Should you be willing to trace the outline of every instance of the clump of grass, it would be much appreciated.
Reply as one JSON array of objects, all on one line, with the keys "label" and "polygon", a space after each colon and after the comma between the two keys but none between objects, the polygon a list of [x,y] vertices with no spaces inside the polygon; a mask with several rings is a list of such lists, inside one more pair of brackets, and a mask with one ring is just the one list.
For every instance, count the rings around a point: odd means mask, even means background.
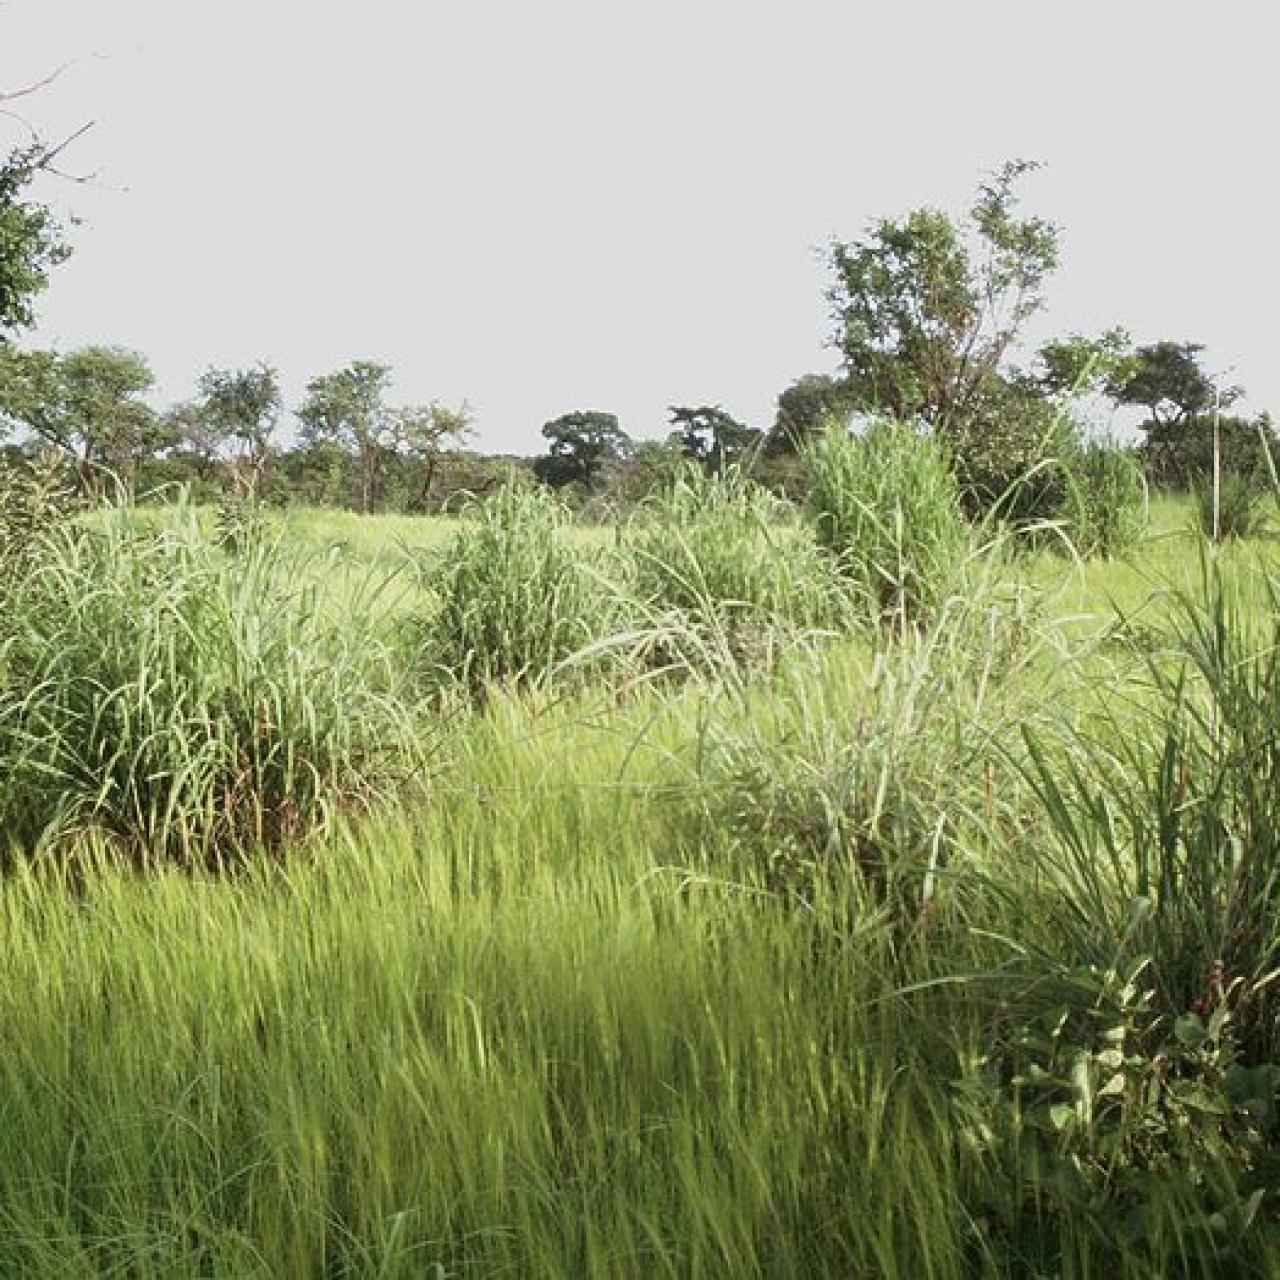
[{"label": "clump of grass", "polygon": [[465,525],[429,562],[425,581],[436,599],[418,638],[424,664],[436,685],[459,684],[477,693],[493,680],[526,683],[545,682],[565,660],[611,630],[613,593],[582,551],[563,537],[569,514],[551,491],[508,484],[482,503],[473,503],[465,512]]},{"label": "clump of grass", "polygon": [[1275,731],[1280,713],[1280,585],[1266,568],[1229,575],[1210,557],[1203,558],[1198,588],[1172,593],[1168,610],[1168,642],[1161,653],[1140,653],[1144,682],[1119,704],[1105,697],[1086,733],[1066,724],[1052,737],[1032,736],[1029,770],[1052,836],[1037,848],[1058,889],[1059,919],[1076,953],[1096,964],[1150,963],[1150,980],[1160,1012],[1172,1016],[1209,1005],[1229,992],[1237,1026],[1258,1060],[1280,1056],[1280,999],[1273,989],[1280,962],[1280,791],[1280,750]]},{"label": "clump of grass", "polygon": [[335,627],[323,615],[314,571],[273,543],[256,542],[230,563],[205,534],[191,508],[178,507],[160,532],[142,532],[128,509],[108,510],[88,529],[68,528],[49,541],[34,568],[12,594],[0,630],[0,825],[19,848],[30,849],[73,831],[94,829],[137,858],[223,863],[258,847],[276,849],[317,829],[335,810],[366,805],[412,766],[412,736],[406,713],[392,691],[391,656],[366,619],[368,601]]},{"label": "clump of grass", "polygon": [[719,653],[734,662],[765,658],[792,636],[841,625],[849,602],[808,529],[793,521],[791,509],[735,470],[712,476],[691,468],[633,519],[629,548],[632,564],[628,581],[638,617],[655,633],[665,633],[668,642],[658,647],[672,649],[672,638],[693,642],[693,653]]},{"label": "clump of grass", "polygon": [[1036,708],[1046,648],[1033,629],[1028,602],[1020,593],[1001,594],[993,560],[990,575],[947,602],[930,628],[892,639],[858,660],[839,650],[813,664],[793,664],[782,674],[785,681],[738,730],[713,734],[700,801],[712,827],[729,831],[750,867],[762,869],[769,884],[806,895],[832,883],[853,886],[864,907],[888,907],[897,923],[910,923],[931,912],[954,879],[954,863],[995,849],[1014,824],[1018,801],[1026,792],[1007,763],[1001,744]]},{"label": "clump of grass", "polygon": [[834,424],[811,449],[807,457],[811,476],[809,508],[819,543],[835,557],[840,568],[879,619],[901,630],[929,619],[947,597],[972,547],[971,533],[962,513],[957,481],[938,441],[903,424],[878,421],[858,436]]},{"label": "clump of grass", "polygon": [[1131,550],[1140,540],[1147,525],[1147,494],[1140,467],[1132,452],[1107,441],[1091,441],[1080,448],[1064,465],[1066,530],[1073,549],[1080,555],[1109,558]]},{"label": "clump of grass", "polygon": [[[1228,473],[1222,477],[1218,499],[1216,536],[1221,541],[1261,537],[1268,529],[1274,500],[1261,478]],[[1204,537],[1212,539],[1215,535],[1215,505],[1212,485],[1206,485],[1196,490],[1194,513],[1195,526]]]}]

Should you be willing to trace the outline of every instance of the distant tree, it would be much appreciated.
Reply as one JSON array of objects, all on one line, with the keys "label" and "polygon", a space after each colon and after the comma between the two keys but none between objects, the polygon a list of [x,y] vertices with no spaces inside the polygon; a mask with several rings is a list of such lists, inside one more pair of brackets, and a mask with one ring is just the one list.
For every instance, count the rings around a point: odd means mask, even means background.
[{"label": "distant tree", "polygon": [[[1164,428],[1176,427],[1213,409],[1215,402],[1215,383],[1202,366],[1203,344],[1165,340],[1139,347],[1108,379],[1107,390],[1117,404],[1145,408],[1153,422]],[[1244,391],[1240,387],[1223,388],[1218,401],[1226,408],[1241,397]]]},{"label": "distant tree", "polygon": [[169,439],[163,423],[141,397],[153,386],[153,377],[146,359],[137,352],[110,346],[89,346],[63,355],[50,351],[19,352],[11,347],[0,347],[0,416],[61,452],[72,465],[83,493],[97,493],[105,472],[112,472],[128,483],[139,461],[153,453]]},{"label": "distant tree", "polygon": [[734,418],[719,405],[711,406],[670,406],[668,412],[671,425],[675,428],[670,437],[685,457],[698,463],[711,472],[718,473],[735,464],[742,462],[760,442],[761,433]]},{"label": "distant tree", "polygon": [[846,381],[823,374],[807,374],[780,392],[774,424],[766,435],[765,452],[772,457],[795,454],[808,442],[814,440],[832,420],[847,419],[858,403],[857,395]]},{"label": "distant tree", "polygon": [[243,496],[252,496],[258,492],[270,452],[271,441],[283,408],[283,399],[277,371],[265,362],[246,369],[209,368],[199,380],[199,413],[187,425],[202,432],[206,445],[216,450],[229,446],[233,451],[231,462],[233,480]]},{"label": "distant tree", "polygon": [[[1105,391],[1116,405],[1145,410],[1147,417],[1137,425],[1145,437],[1139,451],[1148,476],[1154,483],[1181,486],[1203,483],[1211,473],[1213,413],[1233,406],[1245,393],[1241,386],[1218,387],[1203,366],[1203,344],[1163,340],[1138,347],[1117,364],[1105,381]],[[1268,472],[1267,451],[1274,452],[1275,436],[1268,416],[1254,420],[1224,413],[1218,423],[1226,471],[1238,478],[1260,482]]]},{"label": "distant tree", "polygon": [[392,431],[396,448],[420,472],[420,480],[410,504],[418,510],[429,509],[432,488],[447,451],[451,446],[456,448],[473,433],[474,414],[468,404],[450,406],[438,403],[400,407],[391,411]]},{"label": "distant tree", "polygon": [[1009,376],[1006,360],[1027,322],[1044,304],[1044,285],[1058,262],[1058,229],[1045,219],[1017,217],[1016,183],[1037,165],[1019,160],[1007,164],[981,186],[965,225],[935,209],[918,209],[900,220],[884,219],[859,240],[831,245],[830,262],[835,278],[829,292],[838,347],[852,404],[859,409],[929,426],[945,438],[972,443],[1002,380]]},{"label": "distant tree", "polygon": [[297,414],[303,424],[303,439],[311,443],[327,440],[342,444],[354,455],[358,474],[360,510],[367,514],[374,509],[387,456],[395,444],[395,422],[385,400],[392,376],[388,366],[373,361],[357,360],[337,372],[315,378],[308,384],[305,401]]},{"label": "distant tree", "polygon": [[538,479],[556,488],[577,484],[587,494],[599,487],[608,470],[628,457],[632,447],[632,440],[620,427],[614,414],[593,410],[571,412],[545,424],[541,435],[550,442],[549,453],[534,460],[534,472]]},{"label": "distant tree", "polygon": [[224,433],[210,418],[202,404],[194,401],[183,401],[170,407],[163,415],[165,428],[172,442],[172,449],[188,459],[201,480],[212,480],[217,471],[225,443]]}]

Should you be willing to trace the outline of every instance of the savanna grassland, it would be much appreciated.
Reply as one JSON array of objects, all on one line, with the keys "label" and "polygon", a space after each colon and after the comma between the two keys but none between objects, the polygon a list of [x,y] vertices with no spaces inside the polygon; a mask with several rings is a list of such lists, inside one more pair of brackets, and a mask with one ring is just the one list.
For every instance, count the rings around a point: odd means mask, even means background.
[{"label": "savanna grassland", "polygon": [[12,533],[0,628],[0,808],[9,862],[0,886],[0,1274],[147,1276],[957,1276],[1274,1275],[1280,1267],[1276,1182],[1280,658],[1275,636],[1280,567],[1267,537],[1210,545],[1193,532],[1186,500],[1159,500],[1129,550],[1084,557],[1069,528],[1010,529],[964,521],[944,466],[916,436],[884,432],[874,445],[831,435],[815,455],[813,498],[797,511],[733,476],[686,479],[618,527],[579,527],[545,491],[507,488],[462,519],[378,518],[294,510],[227,532],[208,511],[108,509]]}]

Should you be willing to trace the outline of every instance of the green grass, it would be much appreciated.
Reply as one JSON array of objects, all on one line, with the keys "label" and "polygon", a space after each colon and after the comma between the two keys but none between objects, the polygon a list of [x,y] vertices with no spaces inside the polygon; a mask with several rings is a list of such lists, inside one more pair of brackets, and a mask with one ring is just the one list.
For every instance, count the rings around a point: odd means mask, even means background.
[{"label": "green grass", "polygon": [[[1205,573],[1184,504],[1158,500],[1142,546],[1107,563],[1043,553],[970,559],[928,628],[898,637],[864,626],[837,637],[794,636],[767,670],[728,662],[707,678],[549,681],[491,689],[479,706],[408,705],[429,760],[428,785],[363,817],[335,810],[304,846],[218,876],[201,866],[122,866],[102,829],[78,841],[76,856],[18,858],[0,884],[0,1276],[932,1276],[1269,1275],[1280,1269],[1274,1186],[1274,1084],[1264,1071],[1274,902],[1266,865],[1246,879],[1198,876],[1270,822],[1274,554],[1267,543],[1225,547]],[[421,631],[402,622],[438,606],[438,588],[409,572],[475,523],[286,514],[284,583],[313,590],[315,632],[298,636],[270,593],[224,618],[315,644],[340,643],[364,687],[384,694],[420,655]],[[786,579],[765,536],[735,579],[721,515],[685,534],[667,562],[713,568],[729,599]],[[116,611],[42,619],[67,671],[95,634],[112,654],[155,654],[156,622]],[[1187,837],[1171,846],[1166,897],[1131,881],[1144,832],[1176,819]],[[1193,1014],[1219,952],[1250,990]],[[245,573],[190,552],[216,585],[199,597],[211,609]],[[613,532],[550,530],[564,549],[612,548]],[[1186,767],[1162,771],[1168,740],[1187,744]],[[151,584],[153,605],[182,585],[176,572]]]}]

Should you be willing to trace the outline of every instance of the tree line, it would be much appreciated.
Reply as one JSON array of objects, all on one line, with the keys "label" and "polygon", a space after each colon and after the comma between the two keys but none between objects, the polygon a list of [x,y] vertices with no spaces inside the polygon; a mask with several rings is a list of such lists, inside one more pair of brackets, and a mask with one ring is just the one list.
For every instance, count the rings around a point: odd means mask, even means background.
[{"label": "tree line", "polygon": [[586,502],[621,505],[638,500],[689,464],[714,472],[738,467],[784,493],[804,490],[803,447],[834,418],[852,424],[886,416],[919,427],[945,442],[969,507],[978,513],[1004,502],[1012,515],[1053,515],[1058,472],[1044,462],[1083,447],[1083,406],[1092,400],[1139,412],[1137,454],[1154,484],[1186,488],[1201,485],[1210,467],[1211,419],[1217,415],[1229,473],[1260,484],[1268,472],[1275,436],[1270,417],[1233,414],[1243,389],[1218,384],[1206,367],[1202,344],[1167,339],[1138,345],[1122,330],[1054,339],[1020,360],[1028,322],[1045,307],[1047,284],[1058,265],[1060,233],[1055,223],[1019,212],[1019,183],[1036,165],[1013,161],[985,180],[963,218],[929,207],[874,223],[858,238],[829,245],[831,344],[840,359],[838,373],[804,375],[780,392],[773,421],[751,427],[717,403],[671,405],[665,439],[632,439],[611,412],[578,408],[543,425],[544,452],[530,459],[486,455],[471,447],[476,417],[468,404],[395,402],[392,369],[374,360],[358,360],[309,381],[289,434],[279,372],[269,364],[206,370],[190,398],[161,411],[151,406],[154,377],[143,353],[101,344],[66,352],[19,348],[14,336],[34,322],[32,302],[69,248],[49,210],[29,194],[51,153],[28,147],[0,163],[0,446],[16,464],[43,450],[64,466],[87,498],[117,484],[145,496],[182,483],[209,497],[220,493],[373,510],[432,511],[515,473]]}]

